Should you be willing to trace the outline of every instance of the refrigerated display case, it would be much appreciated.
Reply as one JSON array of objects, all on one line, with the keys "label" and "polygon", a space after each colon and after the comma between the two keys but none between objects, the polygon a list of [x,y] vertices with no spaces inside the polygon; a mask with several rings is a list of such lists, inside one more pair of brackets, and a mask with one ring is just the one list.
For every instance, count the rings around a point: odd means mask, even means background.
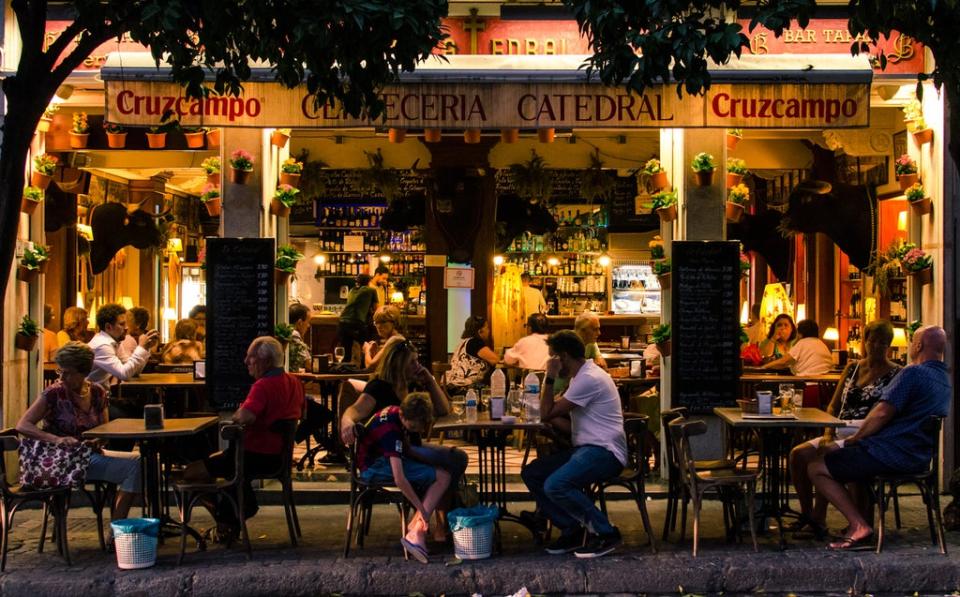
[{"label": "refrigerated display case", "polygon": [[616,264],[611,270],[611,310],[616,314],[661,314],[661,290],[656,276],[653,271],[651,264],[647,262]]}]

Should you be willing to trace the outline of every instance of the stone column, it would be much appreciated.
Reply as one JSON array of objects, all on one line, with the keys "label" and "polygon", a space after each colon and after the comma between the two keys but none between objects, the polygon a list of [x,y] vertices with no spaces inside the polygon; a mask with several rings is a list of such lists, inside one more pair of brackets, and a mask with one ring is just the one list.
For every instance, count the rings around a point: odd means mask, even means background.
[{"label": "stone column", "polygon": [[[225,238],[240,237],[261,237],[261,215],[263,211],[263,189],[264,181],[262,173],[265,158],[270,154],[265,154],[263,146],[263,131],[258,129],[223,128],[221,135],[222,186],[223,206],[221,217],[220,236]],[[254,169],[246,183],[242,185],[231,182],[229,162],[230,154],[237,149],[242,149],[250,153],[254,160]]]}]

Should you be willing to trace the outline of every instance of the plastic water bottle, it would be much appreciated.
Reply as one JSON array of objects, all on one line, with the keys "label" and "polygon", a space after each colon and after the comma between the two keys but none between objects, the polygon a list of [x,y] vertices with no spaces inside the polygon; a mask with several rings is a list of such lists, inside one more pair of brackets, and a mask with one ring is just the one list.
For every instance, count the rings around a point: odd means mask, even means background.
[{"label": "plastic water bottle", "polygon": [[465,403],[466,421],[469,423],[475,423],[478,419],[478,398],[475,390],[471,389],[467,391]]},{"label": "plastic water bottle", "polygon": [[540,381],[536,373],[530,372],[524,380],[524,392],[523,396],[524,418],[527,422],[539,422],[540,416]]},{"label": "plastic water bottle", "polygon": [[490,385],[490,393],[491,399],[499,397],[500,398],[506,398],[506,377],[502,369],[498,368],[491,374]]}]

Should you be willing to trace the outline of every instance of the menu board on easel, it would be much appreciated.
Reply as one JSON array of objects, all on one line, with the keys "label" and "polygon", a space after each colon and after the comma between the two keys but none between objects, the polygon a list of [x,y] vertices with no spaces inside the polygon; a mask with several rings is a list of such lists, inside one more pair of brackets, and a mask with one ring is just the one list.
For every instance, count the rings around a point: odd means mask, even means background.
[{"label": "menu board on easel", "polygon": [[739,345],[739,292],[740,288],[739,245],[736,241],[674,241],[672,245],[672,297],[671,328],[672,350],[671,378],[673,407],[687,407],[691,414],[711,414],[714,407],[735,406],[738,397],[741,368]]},{"label": "menu board on easel", "polygon": [[257,336],[272,335],[274,331],[274,304],[275,296],[274,279],[275,241],[271,238],[208,238],[206,246],[207,279],[206,350],[206,388],[209,402],[219,410],[235,409],[241,404],[254,380],[248,373],[244,360],[248,346]]}]

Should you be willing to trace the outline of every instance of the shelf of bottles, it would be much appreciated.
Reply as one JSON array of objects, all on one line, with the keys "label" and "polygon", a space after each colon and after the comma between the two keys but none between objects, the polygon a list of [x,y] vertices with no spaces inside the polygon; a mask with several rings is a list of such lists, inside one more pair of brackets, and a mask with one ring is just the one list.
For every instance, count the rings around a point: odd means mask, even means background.
[{"label": "shelf of bottles", "polygon": [[379,227],[386,207],[377,205],[360,206],[326,206],[321,209],[316,223],[318,248],[325,256],[325,262],[318,264],[315,277],[351,277],[368,271],[371,260],[376,257],[389,267],[394,278],[410,278],[419,280],[425,273],[423,258],[425,246],[420,228],[400,232],[384,230]]}]

